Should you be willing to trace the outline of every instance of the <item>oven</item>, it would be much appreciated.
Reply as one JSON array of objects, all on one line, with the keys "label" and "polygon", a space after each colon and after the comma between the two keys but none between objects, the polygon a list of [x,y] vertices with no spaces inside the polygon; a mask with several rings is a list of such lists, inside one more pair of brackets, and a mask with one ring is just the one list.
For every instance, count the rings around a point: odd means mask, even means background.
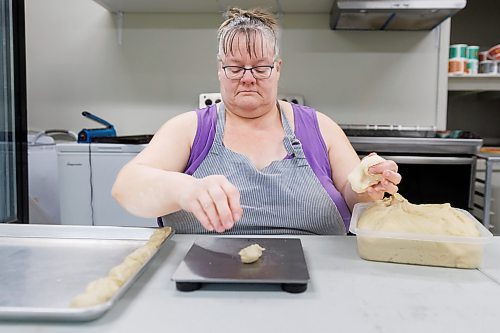
[{"label": "oven", "polygon": [[474,194],[476,167],[476,156],[482,144],[482,140],[471,133],[459,132],[439,132],[431,127],[417,127],[360,125],[341,125],[358,155],[363,157],[370,153],[375,152],[384,158],[393,160],[399,165],[399,172],[402,176],[402,181],[399,185],[399,192],[411,202],[416,204],[433,203],[449,203],[454,207],[472,211]]}]

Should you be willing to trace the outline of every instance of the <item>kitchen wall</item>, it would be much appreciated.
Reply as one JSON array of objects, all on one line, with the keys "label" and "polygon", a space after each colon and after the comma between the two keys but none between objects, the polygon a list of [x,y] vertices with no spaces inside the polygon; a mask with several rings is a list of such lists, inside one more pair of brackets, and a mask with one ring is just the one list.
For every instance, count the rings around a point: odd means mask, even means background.
[{"label": "kitchen wall", "polygon": [[[167,119],[177,114],[197,107],[199,93],[218,91],[216,72],[216,29],[222,20],[219,14],[124,14],[122,45],[118,44],[118,33],[115,16],[91,0],[26,0],[26,25],[29,128],[33,130],[60,128],[76,131],[84,127],[94,127],[98,125],[82,117],[80,112],[87,110],[100,116],[115,124],[119,135],[152,133]],[[330,30],[328,14],[285,14],[282,18],[283,31],[282,52],[284,63],[280,86],[280,93],[303,94],[306,103],[329,115],[339,123],[397,124],[446,127],[446,101],[438,92],[444,85],[438,79],[447,69],[439,66],[439,45],[443,43],[446,55],[450,25],[428,32],[346,32]]]},{"label": "kitchen wall", "polygon": [[498,0],[483,0],[479,1],[469,0],[465,9],[456,14],[452,19],[450,40],[452,44],[456,44],[463,43],[471,45],[479,45],[482,51],[500,43],[500,38],[498,25],[498,21],[500,9],[500,4]]}]

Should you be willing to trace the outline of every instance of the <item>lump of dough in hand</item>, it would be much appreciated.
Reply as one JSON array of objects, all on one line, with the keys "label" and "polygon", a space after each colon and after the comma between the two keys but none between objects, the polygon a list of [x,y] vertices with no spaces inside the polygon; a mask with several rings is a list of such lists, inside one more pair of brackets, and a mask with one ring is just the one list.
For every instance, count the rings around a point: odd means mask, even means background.
[{"label": "lump of dough in hand", "polygon": [[239,251],[239,253],[242,263],[252,263],[258,260],[262,255],[262,253],[265,249],[257,244],[253,244],[251,245],[246,247]]},{"label": "lump of dough in hand", "polygon": [[364,193],[371,186],[378,183],[379,181],[383,179],[383,176],[379,174],[373,174],[369,173],[368,169],[372,166],[385,161],[383,158],[377,155],[372,155],[366,157],[362,159],[361,163],[348,175],[348,181],[350,182],[352,190],[358,193]]}]

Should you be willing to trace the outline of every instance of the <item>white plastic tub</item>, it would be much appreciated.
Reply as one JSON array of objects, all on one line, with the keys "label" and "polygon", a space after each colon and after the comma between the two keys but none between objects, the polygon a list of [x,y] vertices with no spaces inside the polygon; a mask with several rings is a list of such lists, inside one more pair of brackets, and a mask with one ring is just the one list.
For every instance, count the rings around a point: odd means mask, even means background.
[{"label": "white plastic tub", "polygon": [[373,205],[373,203],[357,203],[354,208],[349,229],[357,238],[358,252],[361,258],[368,260],[423,265],[465,268],[479,268],[483,258],[484,246],[492,239],[493,235],[476,219],[467,211],[455,208],[471,219],[480,233],[480,237],[467,237],[401,232],[388,232],[359,229],[357,225],[359,219],[365,210]]}]

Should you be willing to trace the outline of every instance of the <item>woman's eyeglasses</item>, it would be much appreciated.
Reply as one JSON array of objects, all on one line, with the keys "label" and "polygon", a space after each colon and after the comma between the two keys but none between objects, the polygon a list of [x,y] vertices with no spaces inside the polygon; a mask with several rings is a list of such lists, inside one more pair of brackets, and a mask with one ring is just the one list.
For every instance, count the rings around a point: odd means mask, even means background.
[{"label": "woman's eyeglasses", "polygon": [[222,66],[222,70],[223,69],[227,78],[233,80],[240,80],[244,76],[246,71],[250,71],[255,79],[268,79],[271,75],[274,65],[262,65],[260,66],[249,67],[233,66]]}]

